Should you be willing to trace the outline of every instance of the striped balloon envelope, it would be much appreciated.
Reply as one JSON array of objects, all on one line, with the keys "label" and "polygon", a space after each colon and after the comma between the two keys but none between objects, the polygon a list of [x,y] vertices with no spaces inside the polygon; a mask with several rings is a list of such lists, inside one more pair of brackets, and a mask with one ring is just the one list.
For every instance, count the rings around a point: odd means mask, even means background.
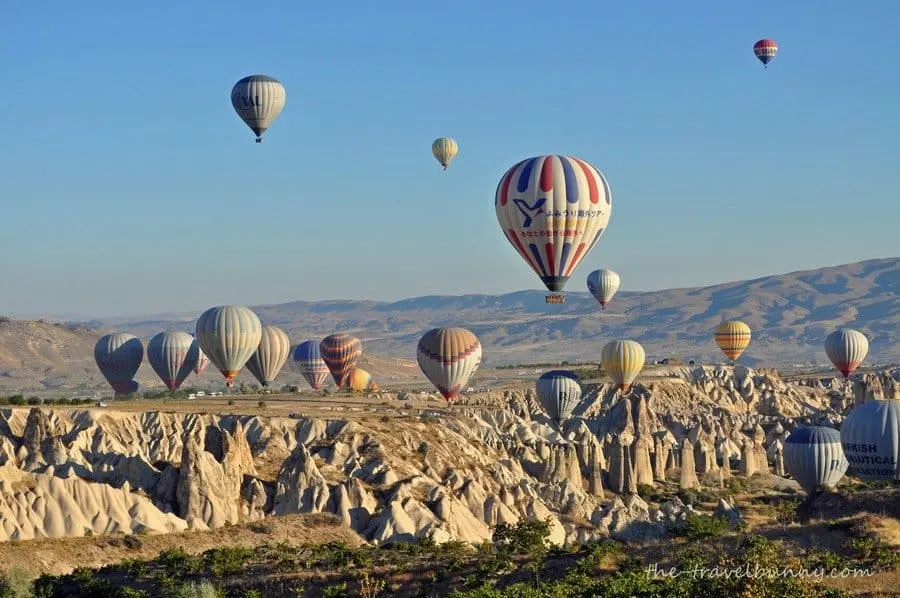
[{"label": "striped balloon envelope", "polygon": [[442,166],[446,171],[448,167],[458,153],[458,144],[454,139],[447,137],[442,137],[435,140],[432,145],[432,152],[434,156]]},{"label": "striped balloon envelope", "polygon": [[372,375],[367,371],[361,368],[356,367],[355,366],[348,377],[348,386],[350,390],[357,392],[373,391],[378,389],[377,383],[372,379]]},{"label": "striped balloon envelope", "polygon": [[784,445],[784,465],[786,470],[808,494],[813,494],[822,489],[833,488],[845,474],[849,464],[842,449],[840,431],[830,427],[810,426],[796,429],[787,438]]},{"label": "striped balloon envelope", "polygon": [[234,378],[258,348],[262,334],[262,325],[257,315],[247,307],[239,306],[217,306],[207,310],[198,318],[195,331],[200,348],[225,378],[227,387],[232,387]]},{"label": "striped balloon envelope", "polygon": [[280,328],[273,326],[263,326],[260,342],[255,352],[247,362],[245,366],[265,388],[276,378],[290,355],[290,341],[288,335]]},{"label": "striped balloon envelope", "polygon": [[169,390],[176,391],[190,374],[195,366],[199,355],[199,345],[195,338],[186,332],[176,331],[160,333],[151,338],[147,346],[146,354],[151,366]]},{"label": "striped balloon envelope", "polygon": [[[501,178],[495,194],[495,210],[501,229],[511,244],[552,293],[560,293],[579,264],[588,254],[604,232],[610,219],[612,195],[605,177],[594,166],[579,158],[557,155],[546,155],[526,159],[512,166]],[[558,296],[549,296],[547,303],[561,302]]]},{"label": "striped balloon envelope", "polygon": [[575,373],[565,370],[552,370],[542,374],[536,382],[536,390],[538,397],[548,416],[561,426],[564,421],[571,417],[574,410],[579,404],[582,394],[582,389],[579,377]]},{"label": "striped balloon envelope", "polygon": [[261,143],[263,134],[276,120],[284,108],[286,99],[286,91],[284,85],[275,78],[265,75],[250,75],[239,80],[232,88],[231,99],[234,110],[256,136],[256,142]]},{"label": "striped balloon envelope", "polygon": [[329,374],[329,369],[325,362],[321,357],[320,342],[312,340],[306,340],[296,346],[293,355],[294,362],[297,362],[303,376],[314,390],[319,390]]},{"label": "striped balloon envelope", "polygon": [[767,69],[767,64],[774,59],[778,51],[778,45],[776,41],[771,39],[761,39],[754,44],[753,49],[756,56],[764,65]]},{"label": "striped balloon envelope", "polygon": [[361,343],[359,339],[343,333],[326,336],[320,343],[320,353],[338,387],[343,387],[347,382],[350,374],[356,365],[358,359],[362,352]]},{"label": "striped balloon envelope", "polygon": [[94,356],[96,364],[116,394],[130,394],[132,386],[132,379],[137,372],[144,357],[144,347],[140,340],[132,334],[126,333],[112,333],[101,337],[95,345]]},{"label": "striped balloon envelope", "polygon": [[615,381],[619,389],[623,392],[628,390],[644,366],[645,360],[645,351],[640,344],[632,340],[613,340],[605,345],[601,353],[601,363],[603,368]]},{"label": "striped balloon envelope", "polygon": [[866,401],[852,409],[840,427],[840,437],[843,450],[849,464],[847,473],[863,480],[891,480],[900,481],[900,400],[888,399],[876,399]]},{"label": "striped balloon envelope", "polygon": [[422,372],[448,402],[452,403],[459,395],[462,389],[480,365],[482,354],[482,347],[477,337],[468,329],[456,327],[432,328],[420,338],[417,348],[417,361]]},{"label": "striped balloon envelope", "polygon": [[722,322],[715,328],[714,339],[716,343],[722,351],[733,363],[738,359],[751,342],[751,329],[746,323],[736,320]]},{"label": "striped balloon envelope", "polygon": [[838,329],[828,335],[824,345],[826,354],[829,359],[842,374],[846,380],[851,373],[857,369],[867,355],[869,348],[868,339],[860,332],[853,329]]},{"label": "striped balloon envelope", "polygon": [[606,307],[617,291],[620,286],[621,280],[619,274],[609,269],[601,269],[592,272],[588,275],[587,282],[587,286],[589,291],[600,304],[602,309]]},{"label": "striped balloon envelope", "polygon": [[194,343],[196,344],[198,353],[198,357],[195,365],[192,371],[197,375],[201,374],[206,369],[209,364],[209,360],[208,358],[199,347],[199,341],[197,341],[195,333],[191,333],[191,336],[195,339]]}]

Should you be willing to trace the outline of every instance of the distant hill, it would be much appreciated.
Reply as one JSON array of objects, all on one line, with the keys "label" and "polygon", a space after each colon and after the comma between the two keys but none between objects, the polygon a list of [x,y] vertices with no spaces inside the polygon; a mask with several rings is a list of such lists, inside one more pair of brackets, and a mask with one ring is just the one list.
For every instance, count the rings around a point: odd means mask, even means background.
[{"label": "distant hill", "polygon": [[[417,340],[427,328],[460,324],[473,330],[483,342],[486,363],[494,365],[565,360],[597,361],[603,344],[612,338],[631,338],[643,343],[651,360],[673,356],[705,362],[719,362],[724,359],[712,339],[713,328],[724,318],[740,318],[753,327],[753,341],[741,361],[748,365],[827,364],[821,344],[827,334],[839,325],[858,328],[871,339],[868,364],[900,363],[900,258],[887,258],[705,287],[648,292],[621,292],[604,312],[587,292],[570,292],[564,305],[546,305],[543,291],[523,291],[501,295],[425,296],[395,302],[349,301],[296,302],[253,307],[264,323],[282,327],[295,342],[340,331],[357,335],[376,361],[385,365],[378,374],[409,378],[418,370],[409,361],[393,362],[386,358],[414,359]],[[192,330],[198,312],[125,321],[112,319],[58,324],[0,319],[0,390],[25,385],[30,388],[93,388],[105,385],[93,364],[92,347],[98,335],[114,330],[129,331],[145,340],[161,330]],[[145,363],[138,376],[142,384],[157,385],[155,375]],[[218,383],[218,373],[206,372],[200,382]]]},{"label": "distant hill", "polygon": [[[900,361],[900,295],[900,258],[886,258],[705,287],[646,292],[621,292],[604,312],[587,292],[569,292],[565,305],[546,305],[543,291],[523,291],[500,295],[424,296],[394,302],[360,301],[295,302],[253,307],[264,323],[280,326],[296,341],[340,331],[354,334],[363,341],[365,349],[386,356],[413,358],[418,337],[431,326],[463,325],[475,331],[485,347],[485,359],[495,364],[560,359],[597,360],[602,345],[611,338],[631,338],[643,343],[647,351],[660,359],[673,353],[687,359],[717,361],[723,358],[711,338],[713,328],[724,318],[740,318],[753,328],[754,340],[745,355],[748,364],[773,364],[827,361],[821,348],[824,337],[837,326],[851,326],[864,332],[871,340],[870,358],[875,362]],[[128,330],[140,336],[171,329],[192,329],[197,312],[159,319],[91,322],[94,327]],[[570,283],[572,290],[581,288],[576,279]]]}]

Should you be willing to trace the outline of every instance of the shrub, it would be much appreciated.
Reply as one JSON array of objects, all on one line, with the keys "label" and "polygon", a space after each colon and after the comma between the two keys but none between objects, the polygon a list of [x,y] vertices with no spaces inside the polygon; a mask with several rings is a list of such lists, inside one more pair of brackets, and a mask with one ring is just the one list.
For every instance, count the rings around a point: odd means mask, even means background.
[{"label": "shrub", "polygon": [[205,564],[214,577],[218,578],[236,575],[243,570],[247,562],[253,555],[253,550],[245,548],[226,548],[209,549],[203,556]]},{"label": "shrub", "polygon": [[34,585],[28,572],[24,569],[20,567],[12,567],[0,576],[0,598],[29,598],[33,595]]},{"label": "shrub", "polygon": [[259,401],[258,403],[258,407],[261,408],[266,408],[267,406],[267,404],[263,401]]},{"label": "shrub", "polygon": [[671,526],[670,530],[674,535],[683,537],[690,542],[712,539],[726,535],[730,529],[726,520],[705,515],[694,515],[676,523]]},{"label": "shrub", "polygon": [[270,523],[263,521],[257,521],[250,524],[249,528],[252,532],[262,534],[268,534],[272,532],[274,528]]},{"label": "shrub", "polygon": [[550,520],[529,519],[531,520],[520,520],[514,527],[507,524],[500,524],[495,527],[492,539],[494,544],[507,548],[511,553],[516,555],[543,556],[547,550],[547,540],[550,535]]},{"label": "shrub", "polygon": [[883,570],[891,570],[900,566],[900,554],[893,546],[878,539],[867,537],[853,538],[850,542],[851,548],[858,554],[860,559],[865,563]]}]

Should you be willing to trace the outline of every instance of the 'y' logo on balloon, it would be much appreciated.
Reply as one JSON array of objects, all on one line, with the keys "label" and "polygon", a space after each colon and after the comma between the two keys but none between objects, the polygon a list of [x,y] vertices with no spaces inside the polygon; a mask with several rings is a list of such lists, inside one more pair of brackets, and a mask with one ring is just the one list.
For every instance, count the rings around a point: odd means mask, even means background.
[{"label": "'y' logo on balloon", "polygon": [[533,205],[529,205],[524,199],[514,199],[513,202],[522,214],[524,217],[523,228],[529,228],[533,222],[533,218],[543,213],[543,206],[546,201],[546,198],[540,198]]}]

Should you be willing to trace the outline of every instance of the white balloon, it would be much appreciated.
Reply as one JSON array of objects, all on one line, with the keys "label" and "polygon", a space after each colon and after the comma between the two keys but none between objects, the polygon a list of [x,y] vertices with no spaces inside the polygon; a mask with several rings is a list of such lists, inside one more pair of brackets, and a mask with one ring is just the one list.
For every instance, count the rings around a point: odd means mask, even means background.
[{"label": "white balloon", "polygon": [[843,453],[839,431],[833,428],[816,426],[797,428],[789,435],[784,444],[784,465],[786,470],[809,495],[821,488],[832,488],[840,481],[847,469],[849,464]]},{"label": "white balloon", "polygon": [[250,75],[239,80],[234,86],[231,93],[232,105],[239,116],[255,134],[257,143],[261,143],[263,134],[274,122],[283,110],[286,100],[286,90],[283,84],[275,78],[265,75]]},{"label": "white balloon", "polygon": [[840,435],[844,453],[849,463],[847,474],[868,481],[900,479],[900,404],[900,400],[869,400],[856,407],[848,414],[841,427]]},{"label": "white balloon", "polygon": [[588,275],[587,282],[588,289],[591,293],[604,309],[617,291],[620,285],[620,276],[614,271],[607,269],[601,269],[592,272]]}]

